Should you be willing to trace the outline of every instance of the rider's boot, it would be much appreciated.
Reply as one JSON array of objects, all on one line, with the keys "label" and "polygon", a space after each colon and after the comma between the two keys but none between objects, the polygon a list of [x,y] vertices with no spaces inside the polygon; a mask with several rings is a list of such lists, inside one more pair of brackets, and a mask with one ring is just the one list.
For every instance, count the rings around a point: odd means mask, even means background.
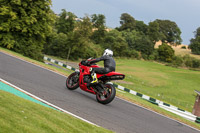
[{"label": "rider's boot", "polygon": [[90,68],[90,71],[92,79],[91,83],[97,83],[98,81],[98,79],[96,74],[92,68]]},{"label": "rider's boot", "polygon": [[93,84],[98,83],[98,79],[96,74],[91,67],[90,71],[92,79],[93,80],[89,83],[87,83],[87,87],[90,88],[90,86],[95,85]]},{"label": "rider's boot", "polygon": [[97,76],[95,72],[93,72],[91,73],[92,79],[91,83],[97,83],[98,81],[98,80]]}]

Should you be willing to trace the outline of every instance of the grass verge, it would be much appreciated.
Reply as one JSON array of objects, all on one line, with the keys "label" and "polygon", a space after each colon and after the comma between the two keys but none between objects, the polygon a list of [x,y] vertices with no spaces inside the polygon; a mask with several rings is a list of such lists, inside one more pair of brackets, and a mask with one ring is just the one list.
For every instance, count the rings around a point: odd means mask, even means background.
[{"label": "grass verge", "polygon": [[123,92],[124,93],[117,91],[116,95],[121,98],[133,103],[139,105],[148,109],[156,112],[163,115],[173,119],[181,122],[191,126],[200,130],[200,124],[192,122],[181,117],[177,115],[163,109],[158,106],[151,103],[139,97],[133,95],[129,93]]},{"label": "grass verge", "polygon": [[164,66],[164,65],[153,62],[147,61],[133,60],[125,59],[118,59],[117,61],[116,59],[117,65],[117,71],[123,73],[127,76],[126,77],[124,81],[126,81],[126,83],[121,82],[119,84],[127,88],[132,89],[143,94],[153,97],[157,99],[176,106],[180,108],[191,112],[195,101],[195,95],[196,95],[194,90],[198,90],[200,85],[200,71],[195,71],[177,68],[175,68],[168,66]]},{"label": "grass verge", "polygon": [[113,132],[90,124],[89,124],[73,117],[65,113],[60,112],[43,106],[30,101],[24,99],[4,91],[0,90],[0,122],[0,126],[1,132],[5,133],[10,132],[21,133],[25,132],[32,133],[53,133],[57,132],[62,133],[73,133],[77,132],[86,133],[90,132],[91,133],[102,133],[106,132],[108,133]]}]

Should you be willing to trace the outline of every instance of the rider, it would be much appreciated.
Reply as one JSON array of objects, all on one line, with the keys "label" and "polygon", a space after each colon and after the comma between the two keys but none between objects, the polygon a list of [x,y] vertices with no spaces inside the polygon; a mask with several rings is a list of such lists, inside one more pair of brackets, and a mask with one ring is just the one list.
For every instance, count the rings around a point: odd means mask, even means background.
[{"label": "rider", "polygon": [[94,83],[98,81],[96,74],[97,73],[102,74],[106,74],[112,71],[115,71],[116,64],[114,59],[112,58],[113,54],[113,51],[109,49],[106,49],[104,52],[103,56],[99,58],[94,59],[90,61],[89,60],[89,64],[91,64],[96,63],[100,61],[104,61],[104,68],[91,68],[90,70],[93,81],[90,83]]}]

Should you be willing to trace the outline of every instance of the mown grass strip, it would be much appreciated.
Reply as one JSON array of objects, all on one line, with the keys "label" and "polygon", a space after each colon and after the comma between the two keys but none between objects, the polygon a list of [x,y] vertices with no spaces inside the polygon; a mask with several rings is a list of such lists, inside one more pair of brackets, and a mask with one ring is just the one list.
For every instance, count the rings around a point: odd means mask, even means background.
[{"label": "mown grass strip", "polygon": [[18,90],[2,82],[1,83],[1,78],[0,80],[0,90],[2,90],[13,94],[22,98],[27,99],[25,100],[30,100],[31,101],[39,104],[50,108],[54,109],[56,109],[46,104],[44,104],[44,103],[33,98]]},{"label": "mown grass strip", "polygon": [[91,133],[101,133],[108,132],[106,133],[113,132],[99,127],[97,127],[82,121],[71,116],[67,114],[51,109],[24,99],[4,91],[0,90],[0,124],[0,132],[5,133],[9,132],[18,133],[36,133],[34,132],[43,133],[53,133],[57,132],[62,133],[73,133],[77,132],[86,133],[90,132]]}]

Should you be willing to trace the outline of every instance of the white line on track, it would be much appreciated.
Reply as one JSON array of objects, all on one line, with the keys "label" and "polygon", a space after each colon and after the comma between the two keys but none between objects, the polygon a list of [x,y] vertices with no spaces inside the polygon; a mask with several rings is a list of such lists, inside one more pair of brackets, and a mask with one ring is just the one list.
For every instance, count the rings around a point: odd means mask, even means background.
[{"label": "white line on track", "polygon": [[75,117],[88,123],[96,126],[99,127],[99,126],[87,120],[72,113],[61,108],[46,101],[28,92],[10,83],[0,78],[0,81],[18,90],[24,93],[33,98],[46,104],[65,113],[69,114]]}]

